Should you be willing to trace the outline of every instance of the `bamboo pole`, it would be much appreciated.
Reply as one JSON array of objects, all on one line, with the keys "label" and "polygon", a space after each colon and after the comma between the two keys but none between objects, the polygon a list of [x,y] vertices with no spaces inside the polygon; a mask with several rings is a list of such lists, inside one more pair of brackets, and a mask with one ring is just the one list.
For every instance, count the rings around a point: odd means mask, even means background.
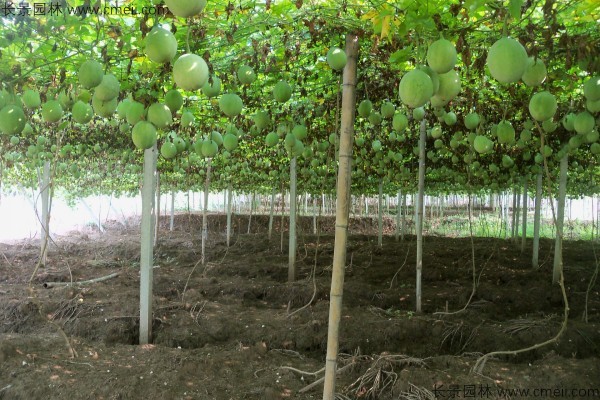
[{"label": "bamboo pole", "polygon": [[402,194],[401,190],[398,190],[397,198],[396,213],[396,221],[395,240],[397,241],[399,240],[400,232],[401,215],[402,211],[401,206],[401,200]]},{"label": "bamboo pole", "polygon": [[564,215],[567,180],[568,164],[568,154],[566,151],[560,162],[560,172],[559,185],[558,202],[556,222],[556,236],[554,256],[552,283],[559,283],[563,268],[562,245],[563,233]]},{"label": "bamboo pole", "polygon": [[154,162],[156,149],[156,144],[154,147],[144,151],[143,179],[142,190],[141,246],[140,253],[140,319],[139,344],[146,344],[150,343],[152,335],[152,304],[153,290],[152,286],[153,282],[153,244],[152,215],[154,203],[155,165]]},{"label": "bamboo pole", "polygon": [[330,299],[327,348],[323,396],[323,400],[335,400],[335,381],[339,343],[339,329],[342,307],[342,301],[348,227],[349,209],[348,201],[350,197],[351,180],[352,149],[356,102],[356,72],[359,43],[357,35],[349,34],[346,38],[346,45],[347,63],[344,69],[343,78],[342,109],[340,133],[339,166],[337,184],[337,198],[334,253]]},{"label": "bamboo pole", "polygon": [[383,203],[382,205],[383,197],[383,179],[380,179],[379,185],[378,202],[378,247],[382,247],[383,225]]},{"label": "bamboo pole", "polygon": [[45,161],[43,167],[42,178],[40,182],[40,188],[42,203],[40,243],[40,265],[45,267],[47,260],[49,233],[49,224],[50,216],[49,212],[50,196],[50,184],[51,166],[50,161]]},{"label": "bamboo pole", "polygon": [[532,267],[537,269],[539,262],[539,250],[540,228],[541,209],[542,191],[542,179],[543,177],[541,169],[537,176],[536,183],[536,187],[534,219],[534,231],[532,261]]},{"label": "bamboo pole", "polygon": [[290,210],[289,217],[290,215],[289,226],[289,251],[288,255],[289,259],[288,278],[288,282],[294,282],[297,276],[296,265],[296,211],[297,203],[296,188],[297,180],[296,167],[297,161],[296,157],[292,157],[290,164]]},{"label": "bamboo pole", "polygon": [[416,312],[422,312],[422,269],[423,261],[422,257],[423,253],[423,229],[424,207],[424,193],[425,171],[425,162],[426,156],[425,152],[426,130],[426,120],[422,119],[420,126],[419,155],[418,190],[418,195],[416,217],[417,252],[416,259]]},{"label": "bamboo pole", "polygon": [[231,232],[232,212],[232,193],[231,184],[228,186],[227,193],[226,209],[227,215],[227,237],[226,239],[228,248],[230,245]]},{"label": "bamboo pole", "polygon": [[270,209],[269,220],[268,237],[270,241],[272,237],[273,225],[274,214],[275,198],[276,190],[275,185],[272,190],[272,192],[270,200]]},{"label": "bamboo pole", "polygon": [[201,262],[203,266],[206,262],[206,244],[208,237],[208,228],[207,213],[208,209],[209,189],[210,185],[211,165],[212,158],[208,158],[206,170],[206,175],[204,195],[204,199],[202,221],[202,234],[201,257]]},{"label": "bamboo pole", "polygon": [[170,231],[173,231],[174,229],[174,219],[175,199],[175,190],[173,189],[171,193],[171,197],[170,214],[170,223],[169,227]]},{"label": "bamboo pole", "polygon": [[525,176],[523,185],[522,206],[522,227],[521,250],[522,254],[525,250],[527,238],[527,223],[528,203],[527,205],[528,199],[528,193],[527,195],[528,187],[528,178],[529,177]]}]

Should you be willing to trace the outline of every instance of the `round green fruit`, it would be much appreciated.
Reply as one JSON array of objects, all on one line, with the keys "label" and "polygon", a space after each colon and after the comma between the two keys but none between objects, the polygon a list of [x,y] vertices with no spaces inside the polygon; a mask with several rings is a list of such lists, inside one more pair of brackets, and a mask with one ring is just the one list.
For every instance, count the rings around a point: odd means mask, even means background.
[{"label": "round green fruit", "polygon": [[166,159],[170,159],[174,158],[177,154],[178,150],[176,145],[172,142],[166,142],[162,144],[160,151],[161,155]]},{"label": "round green fruit", "polygon": [[274,86],[273,90],[273,94],[274,98],[277,102],[282,102],[280,103],[287,102],[291,97],[292,93],[292,89],[290,85],[285,81],[281,80]]},{"label": "round green fruit", "polygon": [[502,83],[509,83],[516,82],[522,77],[526,67],[528,58],[525,48],[516,40],[510,37],[504,37],[495,42],[489,50],[486,62],[492,76],[498,81]]},{"label": "round green fruit", "polygon": [[412,113],[413,119],[417,121],[421,121],[425,116],[425,109],[422,107],[417,107],[419,108],[415,108]]},{"label": "round green fruit", "polygon": [[381,125],[382,121],[382,115],[377,112],[372,112],[369,116],[369,122],[375,126],[377,126]]},{"label": "round green fruit", "polygon": [[241,98],[236,94],[232,93],[228,93],[221,96],[219,100],[219,106],[222,112],[229,117],[234,117],[240,114],[243,108],[243,103]]},{"label": "round green fruit", "polygon": [[57,100],[50,100],[43,104],[42,109],[42,116],[44,121],[52,123],[57,122],[62,118],[63,112],[63,108]]},{"label": "round green fruit", "polygon": [[457,53],[454,45],[449,41],[443,38],[441,38],[430,45],[427,52],[427,63],[432,70],[439,74],[444,74],[454,68],[457,60]]},{"label": "round green fruit", "polygon": [[207,64],[202,57],[194,54],[184,54],[176,60],[173,66],[173,73],[174,79],[177,85],[184,90],[193,91],[197,90],[203,87],[208,80],[209,72]]},{"label": "round green fruit", "polygon": [[505,120],[498,123],[496,132],[498,139],[499,144],[514,144],[516,135],[515,130],[510,122]]},{"label": "round green fruit", "polygon": [[147,119],[150,122],[156,127],[160,129],[164,129],[173,122],[171,111],[166,105],[159,103],[154,103],[148,108]]},{"label": "round green fruit", "polygon": [[292,128],[292,133],[296,138],[298,140],[304,140],[307,136],[307,127],[304,125],[295,125],[293,129]]},{"label": "round green fruit", "polygon": [[165,103],[172,113],[176,113],[183,105],[184,101],[183,97],[179,91],[174,88],[166,93],[165,98]]},{"label": "round green fruit", "polygon": [[557,110],[557,102],[555,96],[550,93],[546,91],[542,91],[535,94],[531,97],[529,104],[529,110],[531,115],[535,120],[540,121],[544,121],[549,119],[553,117]]},{"label": "round green fruit", "polygon": [[[442,101],[444,105],[446,104],[455,98],[461,90],[461,84],[460,77],[457,71],[453,70],[446,73],[438,75],[439,79],[439,88],[437,92],[434,97],[434,99],[438,99]],[[432,103],[433,105],[433,98]]]},{"label": "round green fruit", "polygon": [[592,154],[596,155],[600,155],[600,144],[598,143],[592,143],[590,147],[590,150]]},{"label": "round green fruit", "polygon": [[252,68],[251,67],[246,65],[243,65],[238,68],[237,73],[238,80],[239,80],[241,84],[248,85],[252,84],[255,80],[256,79],[256,75]]},{"label": "round green fruit", "polygon": [[142,120],[144,116],[145,109],[143,104],[136,101],[132,101],[132,102],[129,106],[128,110],[126,112],[126,117],[128,124],[133,125]]},{"label": "round green fruit", "polygon": [[257,111],[253,118],[255,125],[259,131],[261,131],[265,129],[269,126],[271,122],[269,113],[266,111]]},{"label": "round green fruit", "polygon": [[406,129],[408,125],[408,119],[405,114],[401,113],[396,113],[392,121],[392,126],[395,131],[399,133],[400,133]]},{"label": "round green fruit", "polygon": [[15,105],[11,104],[6,106],[0,110],[0,130],[3,134],[8,135],[17,135],[21,133],[24,129],[26,122],[26,117],[22,109]]},{"label": "round green fruit", "polygon": [[211,77],[205,84],[202,88],[202,92],[209,98],[211,98],[215,97],[219,95],[221,90],[221,80],[217,77],[213,75]]},{"label": "round green fruit", "polygon": [[596,101],[600,100],[600,75],[596,76],[592,76],[588,78],[584,84],[583,90],[585,95],[586,99],[592,101]]},{"label": "round green fruit", "polygon": [[360,104],[359,102],[358,112],[360,116],[364,118],[368,118],[372,111],[373,107],[372,103],[370,100],[366,99],[362,100]]},{"label": "round green fruit", "polygon": [[269,147],[273,147],[278,143],[279,139],[279,135],[275,132],[271,132],[267,134],[265,140],[267,146]]},{"label": "round green fruit", "polygon": [[88,104],[81,101],[77,101],[72,108],[72,116],[74,120],[78,123],[83,124],[90,122],[93,117],[94,113],[92,107]]},{"label": "round green fruit", "polygon": [[122,101],[118,103],[117,110],[116,110],[119,117],[119,118],[124,119],[126,118],[127,112],[131,106],[132,100],[128,98],[127,98]]},{"label": "round green fruit", "polygon": [[214,157],[217,154],[218,150],[218,146],[216,142],[212,140],[207,139],[202,142],[201,151],[201,155],[208,158]]},{"label": "round green fruit", "polygon": [[145,52],[148,58],[154,62],[159,63],[168,63],[174,58],[177,52],[177,41],[174,35],[169,31],[160,27],[155,26],[145,38]]},{"label": "round green fruit", "polygon": [[338,71],[342,70],[345,66],[347,62],[347,57],[345,53],[342,49],[335,47],[329,49],[326,59],[329,66],[334,70]]},{"label": "round green fruit", "polygon": [[207,1],[205,0],[164,0],[170,12],[174,15],[178,17],[186,18],[194,16],[202,12],[206,5]]},{"label": "round green fruit", "polygon": [[97,87],[102,82],[104,74],[103,70],[103,66],[98,61],[92,60],[87,60],[81,64],[78,72],[78,76],[81,87],[82,85],[85,89],[89,89]]},{"label": "round green fruit", "polygon": [[94,96],[103,101],[108,101],[114,99],[119,95],[120,89],[120,83],[115,76],[111,74],[106,74],[103,78],[101,83],[95,88]]},{"label": "round green fruit", "polygon": [[395,108],[394,104],[388,101],[387,101],[382,104],[381,109],[381,116],[386,119],[392,118],[393,117],[395,112]]},{"label": "round green fruit", "polygon": [[148,149],[153,146],[157,139],[157,132],[155,127],[152,123],[145,121],[140,121],[136,123],[132,130],[132,139],[135,146],[140,149]]},{"label": "round green fruit", "polygon": [[451,111],[451,112],[446,113],[443,117],[444,122],[445,124],[450,126],[455,125],[457,121],[457,117],[455,113]]},{"label": "round green fruit", "polygon": [[188,127],[190,126],[194,123],[195,119],[194,115],[189,111],[185,111],[182,113],[180,125],[183,127]]},{"label": "round green fruit", "polygon": [[39,92],[29,89],[23,93],[22,97],[22,101],[26,108],[31,109],[35,109],[41,106],[41,100]]},{"label": "round green fruit", "polygon": [[238,146],[238,138],[235,134],[227,133],[223,138],[223,146],[227,151],[231,151],[235,150]]},{"label": "round green fruit", "polygon": [[577,133],[582,134],[586,134],[592,131],[595,125],[595,121],[593,116],[587,111],[584,111],[577,114],[574,120],[574,128]]},{"label": "round green fruit", "polygon": [[521,78],[526,85],[532,87],[538,86],[542,84],[545,80],[547,76],[547,71],[546,67],[544,63],[541,59],[534,59],[533,57],[529,57],[527,61],[526,67],[524,72]]},{"label": "round green fruit", "polygon": [[218,146],[221,146],[223,143],[223,137],[220,132],[216,131],[212,131],[210,136],[211,140],[215,141],[215,144],[216,142]]},{"label": "round green fruit", "polygon": [[415,69],[405,74],[402,78],[399,86],[400,98],[403,103],[412,108],[417,108],[426,104],[433,94],[433,84],[431,79],[428,74],[421,70]]}]

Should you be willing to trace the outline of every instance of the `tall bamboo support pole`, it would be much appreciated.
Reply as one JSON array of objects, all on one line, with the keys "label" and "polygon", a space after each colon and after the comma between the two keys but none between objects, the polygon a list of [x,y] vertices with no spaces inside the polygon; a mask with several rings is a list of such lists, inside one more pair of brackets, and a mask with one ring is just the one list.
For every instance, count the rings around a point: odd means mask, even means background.
[{"label": "tall bamboo support pole", "polygon": [[327,348],[323,400],[334,400],[335,394],[335,380],[339,342],[339,328],[341,316],[345,265],[349,211],[349,204],[351,180],[352,148],[355,118],[357,61],[359,44],[357,35],[349,34],[346,38],[346,47],[347,63],[344,69],[340,136],[339,165],[337,184],[337,191],[335,237],[329,316]]}]

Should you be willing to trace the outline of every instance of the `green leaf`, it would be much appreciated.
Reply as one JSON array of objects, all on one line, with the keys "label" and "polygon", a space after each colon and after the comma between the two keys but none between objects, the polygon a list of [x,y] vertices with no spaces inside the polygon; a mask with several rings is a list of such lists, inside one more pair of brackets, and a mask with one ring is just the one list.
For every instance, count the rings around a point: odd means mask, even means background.
[{"label": "green leaf", "polygon": [[524,1],[522,0],[510,0],[509,7],[509,11],[511,15],[514,19],[520,19],[521,17],[521,11]]}]

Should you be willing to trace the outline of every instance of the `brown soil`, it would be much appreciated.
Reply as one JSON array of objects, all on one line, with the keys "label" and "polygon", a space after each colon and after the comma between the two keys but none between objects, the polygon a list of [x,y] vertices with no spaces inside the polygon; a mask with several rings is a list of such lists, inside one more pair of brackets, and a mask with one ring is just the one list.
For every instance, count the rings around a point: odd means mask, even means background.
[{"label": "brown soil", "polygon": [[[31,287],[27,286],[39,253],[37,242],[29,241],[0,245],[0,399],[321,399],[322,385],[303,394],[299,391],[317,378],[298,371],[317,372],[325,365],[330,280],[333,251],[333,217],[322,219],[322,236],[312,235],[312,217],[300,218],[298,255],[299,281],[287,284],[287,236],[281,241],[279,216],[275,221],[272,241],[267,238],[267,216],[252,216],[251,234],[247,234],[248,216],[235,216],[231,248],[225,245],[225,215],[211,215],[207,266],[200,265],[201,219],[196,215],[177,215],[174,232],[169,232],[164,219],[155,253],[153,344],[139,346],[139,221],[128,221],[127,227],[112,222],[103,235],[91,229],[58,238],[50,250],[48,265],[36,273]],[[486,238],[474,238],[475,263],[480,282],[470,306],[462,313],[447,315],[435,313],[462,309],[469,298],[472,286],[471,239],[425,237],[423,275],[423,313],[415,314],[415,239],[410,235],[401,243],[386,235],[382,249],[377,246],[375,220],[355,218],[350,229],[340,344],[340,367],[354,363],[338,377],[337,390],[348,399],[417,399],[416,390],[437,391],[438,398],[536,398],[498,393],[498,389],[548,389],[575,390],[600,389],[600,288],[597,283],[588,296],[588,323],[582,321],[588,285],[596,264],[591,242],[565,242],[564,247],[566,290],[570,306],[568,328],[558,343],[513,356],[500,356],[489,359],[480,375],[470,371],[481,353],[522,348],[550,339],[559,331],[564,309],[560,287],[551,284],[552,241],[542,240],[540,269],[531,269],[529,251],[523,254],[509,241]],[[81,281],[116,273],[116,278],[85,286],[44,288],[43,283]],[[552,398],[570,398],[575,396],[556,391]],[[393,221],[386,221],[386,232],[391,234]],[[316,264],[314,287],[310,272]]]}]

